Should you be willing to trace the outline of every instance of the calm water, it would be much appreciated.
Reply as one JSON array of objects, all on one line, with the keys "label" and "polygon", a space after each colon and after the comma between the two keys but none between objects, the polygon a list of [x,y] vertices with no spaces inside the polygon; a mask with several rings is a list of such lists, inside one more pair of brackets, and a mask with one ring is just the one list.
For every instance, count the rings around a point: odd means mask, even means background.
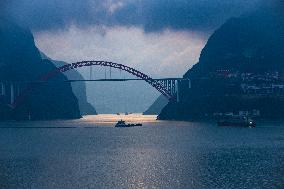
[{"label": "calm water", "polygon": [[114,121],[118,120],[120,116],[108,115],[89,116],[80,120],[68,121],[33,122],[0,122],[0,173],[0,188],[58,188],[62,189],[83,188],[194,188],[208,189],[213,188],[219,189],[251,188],[284,188],[284,122],[267,122],[259,123],[258,127],[253,129],[245,128],[226,128],[218,127],[213,123],[170,122],[156,121],[153,116],[132,115],[124,118],[134,122],[143,122],[143,127],[131,128],[113,128]]}]

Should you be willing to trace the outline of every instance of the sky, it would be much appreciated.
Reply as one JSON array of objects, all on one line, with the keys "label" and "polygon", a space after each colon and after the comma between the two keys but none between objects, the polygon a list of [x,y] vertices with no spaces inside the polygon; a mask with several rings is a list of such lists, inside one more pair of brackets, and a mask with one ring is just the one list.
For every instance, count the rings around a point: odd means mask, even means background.
[{"label": "sky", "polygon": [[[155,78],[166,77],[180,77],[197,62],[201,51],[212,32],[231,17],[241,15],[263,6],[263,0],[47,0],[3,0],[0,6],[2,13],[11,17],[20,24],[30,28],[34,34],[37,47],[51,58],[71,63],[84,60],[105,60],[124,64],[137,69]],[[144,83],[98,83],[94,84],[87,84],[88,100],[95,105],[100,113],[110,109],[114,112],[122,111],[142,112],[158,97],[159,93]],[[104,70],[97,69],[96,77],[103,77]],[[85,77],[89,75],[87,70],[79,70]],[[117,93],[123,97],[118,102],[116,97]],[[117,71],[113,76],[120,76]],[[126,101],[129,105],[125,109]],[[131,77],[127,75],[123,77]]]}]

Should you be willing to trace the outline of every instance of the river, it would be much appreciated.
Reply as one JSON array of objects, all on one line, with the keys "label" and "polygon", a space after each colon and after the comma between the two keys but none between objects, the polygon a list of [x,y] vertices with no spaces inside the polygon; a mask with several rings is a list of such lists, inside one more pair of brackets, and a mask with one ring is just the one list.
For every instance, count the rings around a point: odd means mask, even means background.
[{"label": "river", "polygon": [[[190,122],[156,121],[154,116],[146,116],[134,114],[129,116],[108,115],[87,116],[79,120],[69,120],[21,122],[0,122],[0,188],[32,188],[36,189],[43,188],[61,189],[94,188],[159,188],[163,189],[170,188],[225,189],[250,188],[284,188],[284,122],[259,122],[256,128],[245,128],[219,127],[213,122]],[[114,128],[115,120],[124,119],[130,122],[142,122],[144,127],[124,128]]]}]

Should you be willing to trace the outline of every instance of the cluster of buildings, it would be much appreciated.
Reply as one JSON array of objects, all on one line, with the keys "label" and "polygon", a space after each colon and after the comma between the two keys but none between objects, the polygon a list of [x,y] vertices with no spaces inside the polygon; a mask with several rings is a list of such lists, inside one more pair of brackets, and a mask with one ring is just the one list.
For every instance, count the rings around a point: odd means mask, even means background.
[{"label": "cluster of buildings", "polygon": [[276,94],[280,95],[283,94],[284,96],[284,81],[282,81],[281,74],[277,71],[273,71],[261,73],[242,73],[238,71],[227,70],[225,69],[223,70],[217,70],[213,73],[211,73],[211,77],[217,78],[226,79],[237,85],[235,86],[240,86],[241,89],[244,94],[259,95],[267,95]]},{"label": "cluster of buildings", "polygon": [[219,69],[214,72],[210,73],[210,75],[211,77],[229,79],[236,79],[247,82],[254,82],[258,81],[267,82],[275,82],[280,80],[281,79],[280,74],[278,71],[270,71],[262,73],[247,73],[249,72],[244,73],[237,71],[230,70],[226,69]]},{"label": "cluster of buildings", "polygon": [[214,113],[213,116],[214,117],[218,118],[219,117],[224,117],[229,116],[227,117],[238,116],[245,116],[256,117],[260,117],[261,113],[260,115],[260,110],[254,109],[252,110],[241,110],[237,112],[227,112],[223,113],[219,112]]},{"label": "cluster of buildings", "polygon": [[[269,97],[275,97],[283,99],[284,95],[284,78],[280,72],[276,71],[270,71],[259,73],[250,73],[246,72],[234,71],[226,69],[218,70],[214,72],[210,73],[209,79],[219,82],[224,89],[221,91],[228,95],[235,94],[248,99],[246,100],[255,98],[255,102],[251,100],[252,104],[259,101],[259,99]],[[239,110],[235,112],[217,112],[213,113],[213,117],[236,116],[241,116],[260,117],[263,112],[260,112],[260,110],[254,109],[257,106],[252,106],[250,110]]]},{"label": "cluster of buildings", "polygon": [[284,84],[276,84],[270,83],[272,84],[241,84],[241,87],[244,94],[259,95],[270,95],[275,94],[279,95],[284,94]]}]

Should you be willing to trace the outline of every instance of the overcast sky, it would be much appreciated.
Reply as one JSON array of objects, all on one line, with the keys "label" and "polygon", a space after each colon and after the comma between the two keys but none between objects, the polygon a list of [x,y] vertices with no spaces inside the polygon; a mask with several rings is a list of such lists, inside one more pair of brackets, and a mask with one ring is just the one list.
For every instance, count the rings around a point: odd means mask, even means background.
[{"label": "overcast sky", "polygon": [[[243,14],[260,6],[263,0],[47,0],[7,0],[3,9],[6,15],[10,15],[18,22],[31,28],[35,36],[37,46],[51,58],[70,62],[82,60],[94,59],[114,61],[142,69],[142,71],[159,76],[180,76],[189,68],[196,63],[201,50],[212,32],[229,18]],[[157,69],[153,73],[153,68]]]},{"label": "overcast sky", "polygon": [[[70,63],[82,60],[106,60],[124,64],[135,68],[153,77],[180,77],[194,64],[198,61],[199,55],[207,40],[211,33],[228,19],[233,16],[238,16],[252,10],[257,8],[263,4],[263,0],[9,0],[5,0],[1,6],[2,14],[8,15],[21,24],[29,27],[33,31],[38,48],[50,57],[54,59],[66,61]],[[149,92],[150,97],[145,97],[147,102],[142,100],[139,111],[146,108],[154,101],[159,93]],[[88,88],[89,97],[93,92],[92,88]],[[147,89],[142,87],[141,91]],[[86,72],[81,72],[87,76]]]},{"label": "overcast sky", "polygon": [[[187,30],[210,31],[222,23],[229,17],[241,14],[252,9],[260,6],[264,0],[47,0],[4,0],[5,4],[5,14],[9,14],[19,21],[26,24],[32,28],[38,30],[46,30],[62,28],[68,28],[73,24],[83,27],[88,27],[91,25],[116,26],[116,25],[141,27],[146,31],[157,31],[167,28]],[[276,0],[268,0],[270,2]]]}]

